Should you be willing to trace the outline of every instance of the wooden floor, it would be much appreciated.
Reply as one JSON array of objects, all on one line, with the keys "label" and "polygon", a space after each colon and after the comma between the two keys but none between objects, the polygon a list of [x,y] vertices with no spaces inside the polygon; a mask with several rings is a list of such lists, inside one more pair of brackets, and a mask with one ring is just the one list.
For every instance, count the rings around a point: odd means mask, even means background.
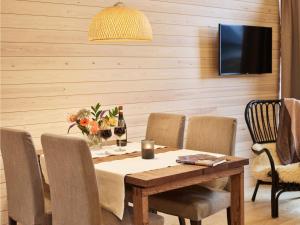
[{"label": "wooden floor", "polygon": [[[282,194],[280,200],[279,218],[275,219],[272,219],[270,213],[270,194],[269,187],[262,187],[259,191],[257,195],[257,199],[255,203],[250,200],[253,188],[246,191],[245,196],[245,225],[300,225],[300,193],[298,192]],[[226,214],[225,210],[203,220],[202,225],[226,225]],[[179,225],[176,217],[164,215],[166,219],[166,225]]]}]

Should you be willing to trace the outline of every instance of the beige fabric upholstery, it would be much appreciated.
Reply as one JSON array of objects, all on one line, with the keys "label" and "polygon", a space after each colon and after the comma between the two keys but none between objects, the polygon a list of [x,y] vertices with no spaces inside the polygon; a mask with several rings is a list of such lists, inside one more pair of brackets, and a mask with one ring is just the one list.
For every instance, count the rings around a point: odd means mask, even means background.
[{"label": "beige fabric upholstery", "polygon": [[193,186],[188,188],[180,189],[156,195],[150,198],[150,207],[164,213],[190,219],[195,221],[199,221],[217,212],[230,206],[230,193],[225,191],[214,191],[204,187],[197,186]]},{"label": "beige fabric upholstery", "polygon": [[[44,193],[41,174],[34,146],[30,134],[24,131],[11,129],[1,128],[1,149],[3,160],[7,189],[8,211],[8,216],[22,224],[51,225],[51,214],[46,212],[45,206]],[[46,204],[49,205],[49,199]]]},{"label": "beige fabric upholstery", "polygon": [[[194,116],[189,119],[186,140],[186,148],[189,149],[198,150],[229,155],[234,155],[235,149],[236,129],[237,123],[235,118],[224,117],[208,116]],[[228,182],[228,178],[222,178],[216,180],[205,183],[204,185],[211,188],[224,189]]]},{"label": "beige fabric upholstery", "polygon": [[[99,195],[96,180],[95,171],[90,152],[86,143],[83,139],[53,135],[49,134],[44,134],[42,137],[42,142],[48,174],[52,201],[53,215],[53,224],[58,225],[126,225],[132,224],[132,217],[128,209],[125,209],[124,220],[120,221],[116,216],[109,212],[100,208]],[[157,215],[151,215],[150,216],[153,220],[150,224],[154,225],[153,221],[157,221],[156,225],[163,225],[163,218]]]},{"label": "beige fabric upholstery", "polygon": [[182,148],[183,144],[183,140],[185,121],[185,116],[183,115],[163,113],[152,113],[149,115],[146,134],[146,139],[151,139],[155,141],[155,144],[167,146],[171,147]]},{"label": "beige fabric upholstery", "polygon": [[[294,183],[300,183],[300,163],[295,163],[286,165],[282,165],[276,151],[276,143],[268,143],[266,144],[254,144],[252,147],[253,149],[258,151],[264,149],[262,148],[267,148],[270,152],[272,156],[275,166],[277,173],[278,171],[279,178],[281,182]],[[261,154],[259,155],[254,155],[253,158],[250,163],[251,166],[251,170],[254,177],[259,180],[266,181],[271,181],[271,177],[269,175],[271,168],[270,169],[270,164],[268,158],[266,154]]]},{"label": "beige fabric upholstery", "polygon": [[[230,193],[223,190],[228,183],[228,178],[224,178],[191,187],[172,191],[154,196],[150,198],[150,207],[159,211],[184,218],[199,221],[206,217],[230,206]],[[194,116],[190,118],[187,131],[186,144],[186,149],[198,150],[229,155],[234,154],[236,129],[236,119],[224,117],[204,116]]]},{"label": "beige fabric upholstery", "polygon": [[186,148],[211,152],[229,155],[233,155],[235,148],[236,118],[223,117],[209,116],[194,116],[189,119],[186,140]]}]

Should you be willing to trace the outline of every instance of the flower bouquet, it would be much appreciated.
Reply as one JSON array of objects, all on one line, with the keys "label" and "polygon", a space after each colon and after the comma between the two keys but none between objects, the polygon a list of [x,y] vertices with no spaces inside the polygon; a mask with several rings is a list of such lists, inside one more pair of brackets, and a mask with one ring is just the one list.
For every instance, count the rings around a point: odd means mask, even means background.
[{"label": "flower bouquet", "polygon": [[101,104],[97,103],[95,106],[91,106],[91,109],[83,109],[79,110],[76,114],[71,114],[68,119],[71,124],[68,129],[68,134],[72,127],[77,126],[81,130],[82,134],[88,136],[88,142],[89,146],[93,146],[101,148],[101,138],[99,133],[101,129],[109,129],[117,125],[118,108],[116,107],[112,109],[108,110],[101,110]]}]

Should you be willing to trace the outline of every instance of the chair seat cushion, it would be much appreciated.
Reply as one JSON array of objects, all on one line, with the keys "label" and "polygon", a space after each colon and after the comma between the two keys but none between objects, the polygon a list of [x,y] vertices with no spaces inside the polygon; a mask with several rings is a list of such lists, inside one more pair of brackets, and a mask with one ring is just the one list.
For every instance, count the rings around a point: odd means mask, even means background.
[{"label": "chair seat cushion", "polygon": [[[122,221],[109,211],[105,209],[102,209],[102,224],[107,225],[133,225],[133,211],[132,207],[127,207],[124,211],[124,215]],[[156,214],[150,213],[149,214],[149,225],[163,225],[164,223],[164,218],[161,216]]]},{"label": "chair seat cushion", "polygon": [[276,167],[276,171],[278,172],[280,180],[286,183],[296,183],[300,184],[300,163],[294,163],[292,164],[284,165],[280,165]]},{"label": "chair seat cushion", "polygon": [[[276,149],[276,143],[269,143],[267,144],[257,144],[253,145],[253,149],[257,150],[265,148],[269,149],[270,152],[274,161],[275,167],[278,174],[281,182],[290,183],[300,183],[300,163],[296,163],[287,165],[282,165],[277,154]],[[264,181],[271,181],[270,173],[271,169],[269,161],[267,155],[263,153],[264,154],[256,155],[254,156],[251,162],[251,167],[252,173],[256,179]]]},{"label": "chair seat cushion", "polygon": [[196,185],[191,187],[179,189],[155,195],[149,197],[149,207],[164,213],[189,219],[199,221],[217,212],[230,206],[230,193],[225,191],[216,190],[210,189]]}]

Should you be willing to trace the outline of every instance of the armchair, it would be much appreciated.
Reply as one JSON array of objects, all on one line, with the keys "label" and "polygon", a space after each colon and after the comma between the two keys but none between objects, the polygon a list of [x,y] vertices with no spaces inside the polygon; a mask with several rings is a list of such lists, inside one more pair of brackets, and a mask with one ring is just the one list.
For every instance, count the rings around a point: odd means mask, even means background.
[{"label": "armchair", "polygon": [[278,218],[278,200],[281,194],[288,191],[300,191],[300,163],[296,163],[287,165],[282,165],[277,155],[276,148],[276,144],[279,121],[279,116],[281,105],[281,100],[253,100],[248,103],[245,109],[245,120],[253,142],[252,151],[255,155],[252,165],[252,171],[254,176],[257,180],[255,189],[252,197],[252,201],[255,201],[256,195],[260,185],[263,184],[271,185],[271,213],[273,218]]}]

